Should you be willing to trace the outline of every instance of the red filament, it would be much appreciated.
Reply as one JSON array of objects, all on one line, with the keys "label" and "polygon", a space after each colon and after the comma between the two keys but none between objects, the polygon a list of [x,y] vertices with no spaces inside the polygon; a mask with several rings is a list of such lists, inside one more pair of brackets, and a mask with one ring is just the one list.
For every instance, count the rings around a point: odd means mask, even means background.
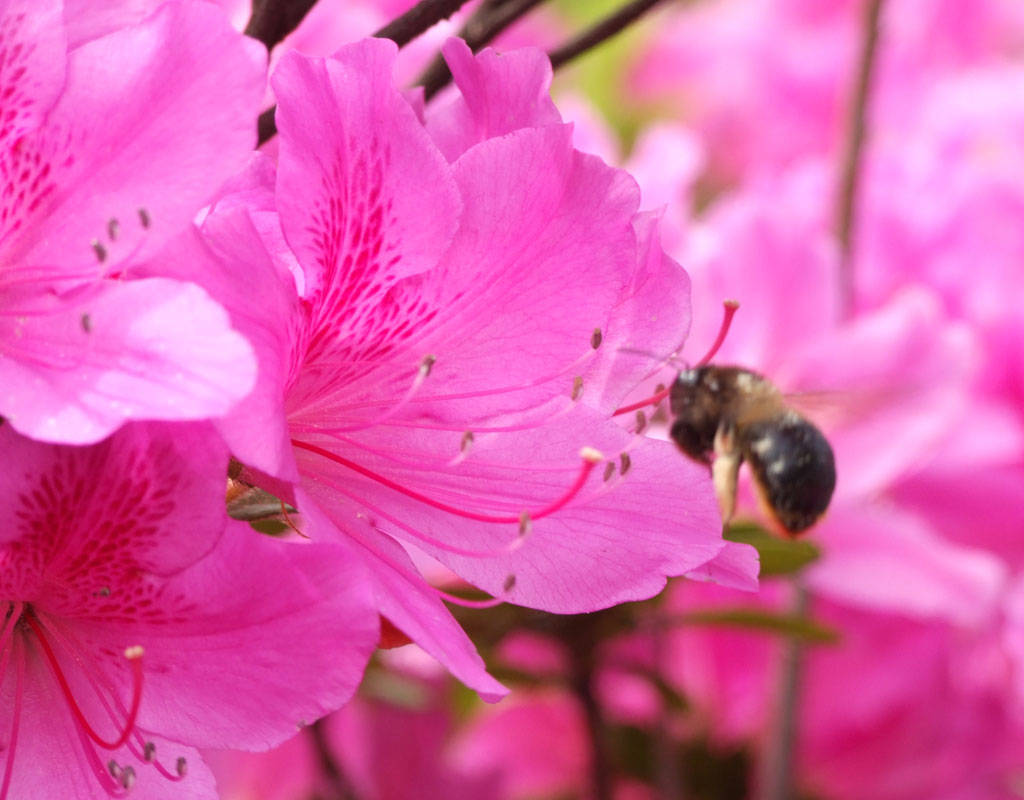
[{"label": "red filament", "polygon": [[[739,307],[738,300],[724,300],[723,305],[723,318],[717,335],[709,350],[701,360],[697,362],[696,366],[702,366],[710,362],[722,345],[731,326],[732,320]],[[632,412],[648,406],[656,406],[666,398],[671,393],[671,385],[649,397],[635,403],[619,408],[611,416],[616,416]]]},{"label": "red filament", "polygon": [[[350,460],[318,446],[292,439],[292,443],[295,447],[309,451],[335,462],[400,493],[434,508],[465,518],[483,522],[498,523],[520,523],[522,515],[491,515],[468,511],[434,500],[368,469]],[[585,484],[597,461],[584,457],[581,469],[575,482],[562,496],[540,510],[527,512],[531,518],[535,520],[552,514],[564,507],[578,494]]]},{"label": "red filament", "polygon": [[[20,717],[22,712],[24,676],[24,651],[18,647],[14,656],[16,663],[16,671],[15,700],[10,737],[7,748],[7,755],[4,769],[3,782],[0,788],[0,800],[6,800],[13,773],[14,760],[17,744],[20,725]],[[15,650],[15,643],[11,642],[10,648]]]},{"label": "red filament", "polygon": [[725,300],[723,303],[723,319],[717,336],[709,350],[701,360],[697,362],[697,366],[702,366],[710,362],[721,346],[725,339],[731,325],[732,320],[739,307],[738,301],[734,300]]},{"label": "red filament", "polygon": [[70,686],[59,664],[51,646],[42,628],[30,612],[23,617],[35,634],[74,717],[88,737],[100,747],[111,750],[119,748],[127,742],[134,729],[141,701],[143,672],[141,651],[136,655],[134,649],[125,652],[133,671],[132,696],[128,714],[122,731],[114,741],[107,741],[98,734],[88,722],[74,697]]},{"label": "red filament", "polygon": [[653,395],[635,403],[620,408],[615,411],[612,416],[617,416],[641,409],[648,406],[656,406],[669,395],[671,389],[671,385]]}]

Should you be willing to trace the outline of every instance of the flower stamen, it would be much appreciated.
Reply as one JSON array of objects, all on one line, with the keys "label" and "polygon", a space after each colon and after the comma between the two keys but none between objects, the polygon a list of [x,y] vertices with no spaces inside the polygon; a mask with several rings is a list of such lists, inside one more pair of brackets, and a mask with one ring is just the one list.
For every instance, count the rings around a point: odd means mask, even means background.
[{"label": "flower stamen", "polygon": [[[16,672],[15,699],[10,732],[4,769],[3,782],[0,786],[0,800],[6,800],[13,773],[13,768],[18,739],[23,702],[24,690],[24,650],[18,646],[15,656]],[[16,646],[13,641],[9,648],[5,648],[5,657]]]},{"label": "flower stamen", "polygon": [[[493,515],[464,510],[441,502],[406,487],[390,479],[337,454],[315,445],[292,439],[293,446],[316,454],[350,469],[399,493],[437,509],[465,518],[481,522],[498,523],[520,523],[521,515]],[[535,520],[551,515],[567,505],[582,489],[595,465],[604,459],[595,449],[584,447],[580,453],[582,464],[576,480],[564,494],[541,509],[528,512],[531,518]]]},{"label": "flower stamen", "polygon": [[[723,305],[723,318],[717,335],[709,350],[701,360],[697,362],[696,366],[702,366],[710,362],[722,345],[731,326],[732,320],[739,307],[738,300],[724,300]],[[635,403],[619,408],[611,416],[617,416],[635,411],[650,406],[656,406],[669,396],[672,388],[670,384],[649,397]],[[637,433],[641,432],[638,428]]]},{"label": "flower stamen", "polygon": [[124,655],[131,665],[133,675],[132,686],[132,696],[126,720],[120,733],[112,742],[102,738],[89,723],[75,698],[46,635],[32,613],[25,615],[24,619],[35,634],[68,705],[76,721],[89,738],[97,745],[105,749],[112,750],[118,749],[127,742],[135,727],[141,700],[143,677],[142,661],[143,649],[138,646],[130,647],[125,650]]}]

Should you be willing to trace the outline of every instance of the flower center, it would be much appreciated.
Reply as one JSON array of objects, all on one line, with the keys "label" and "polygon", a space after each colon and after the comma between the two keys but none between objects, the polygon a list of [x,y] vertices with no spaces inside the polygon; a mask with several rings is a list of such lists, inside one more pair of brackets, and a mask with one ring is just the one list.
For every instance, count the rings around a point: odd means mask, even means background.
[{"label": "flower center", "polygon": [[[0,638],[0,681],[5,677],[12,658],[15,665],[15,703],[0,792],[0,800],[6,800],[11,785],[25,686],[26,648],[34,641],[43,657],[71,715],[87,763],[102,788],[112,797],[122,797],[136,782],[136,772],[134,766],[118,764],[113,758],[104,764],[98,750],[112,751],[126,749],[140,763],[149,763],[165,778],[178,782],[185,776],[187,765],[184,758],[179,758],[173,770],[166,769],[156,758],[155,745],[145,740],[137,725],[144,684],[143,648],[137,645],[128,647],[123,654],[132,678],[127,704],[116,689],[118,683],[90,649],[84,646],[72,631],[58,621],[38,612],[27,603],[10,603]],[[113,734],[103,735],[83,708],[65,668],[66,663],[77,666],[76,677],[85,681],[91,689],[92,706],[101,708],[113,730]]]}]

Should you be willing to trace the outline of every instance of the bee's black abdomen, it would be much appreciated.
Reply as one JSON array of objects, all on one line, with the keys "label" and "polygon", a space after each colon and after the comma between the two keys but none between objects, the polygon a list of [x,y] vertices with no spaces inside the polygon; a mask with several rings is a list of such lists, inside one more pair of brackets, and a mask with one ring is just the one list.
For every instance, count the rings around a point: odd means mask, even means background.
[{"label": "bee's black abdomen", "polygon": [[828,507],[836,482],[834,456],[829,443],[817,428],[791,410],[779,419],[749,424],[742,429],[740,446],[760,492],[781,525],[791,533],[801,532],[815,523]]}]

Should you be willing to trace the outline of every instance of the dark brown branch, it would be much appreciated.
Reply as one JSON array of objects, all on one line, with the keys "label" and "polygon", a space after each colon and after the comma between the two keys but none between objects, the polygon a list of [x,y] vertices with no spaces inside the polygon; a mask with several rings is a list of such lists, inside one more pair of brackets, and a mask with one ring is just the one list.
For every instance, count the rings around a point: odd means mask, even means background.
[{"label": "dark brown branch", "polygon": [[[792,775],[793,755],[797,738],[797,727],[799,715],[800,689],[802,681],[804,645],[798,638],[794,637],[783,643],[782,664],[779,677],[778,703],[772,732],[768,737],[762,767],[760,797],[764,800],[790,800],[794,796]],[[799,576],[794,581],[793,614],[800,617],[807,616],[810,595]]]},{"label": "dark brown branch", "polygon": [[251,17],[245,29],[245,34],[264,43],[269,51],[280,42],[299,25],[317,0],[255,0]]},{"label": "dark brown branch", "polygon": [[356,796],[344,775],[336,759],[331,746],[327,738],[323,720],[319,720],[308,728],[313,744],[324,788],[327,792],[327,797],[323,800],[356,800]]},{"label": "dark brown branch", "polygon": [[469,0],[422,0],[417,5],[372,35],[378,38],[386,38],[396,42],[400,48],[404,46],[438,22],[449,17],[461,8]]},{"label": "dark brown branch", "polygon": [[[474,53],[489,43],[506,28],[545,0],[486,0],[476,11],[457,35],[463,39]],[[452,76],[442,56],[438,55],[415,83],[423,87],[425,98],[430,99],[451,80]]]},{"label": "dark brown branch", "polygon": [[570,642],[571,662],[570,686],[583,708],[591,752],[591,796],[596,800],[611,800],[613,778],[610,760],[606,726],[603,713],[594,691],[597,651],[602,635],[602,616],[600,612],[593,615],[580,615],[569,618],[574,624],[566,633]]},{"label": "dark brown branch", "polygon": [[553,68],[556,69],[619,33],[652,9],[665,0],[634,0],[577,37],[554,50],[549,54]]},{"label": "dark brown branch", "polygon": [[840,252],[840,289],[843,311],[847,316],[852,311],[854,288],[853,267],[859,184],[861,176],[863,156],[867,135],[866,119],[875,68],[883,0],[869,0],[865,7],[863,29],[864,33],[848,120],[844,153],[842,161],[840,182],[836,212],[836,231]]}]

